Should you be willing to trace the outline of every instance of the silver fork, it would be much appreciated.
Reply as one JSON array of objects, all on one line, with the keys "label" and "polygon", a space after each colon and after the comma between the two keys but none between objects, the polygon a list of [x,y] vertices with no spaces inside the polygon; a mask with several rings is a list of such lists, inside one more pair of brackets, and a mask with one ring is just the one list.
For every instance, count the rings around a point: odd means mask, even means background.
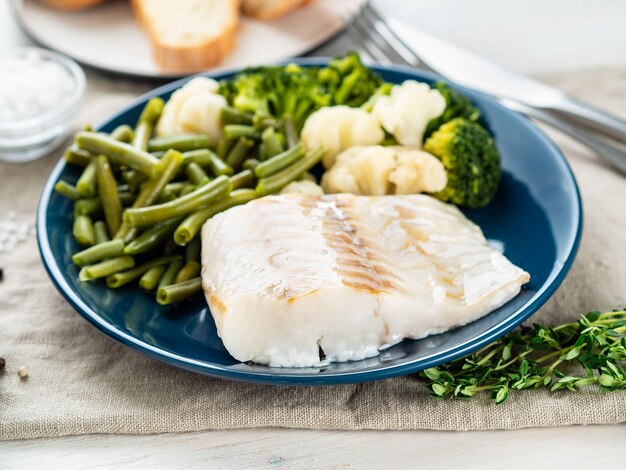
[{"label": "silver fork", "polygon": [[[361,52],[367,59],[385,64],[402,64],[428,71],[437,74],[437,71],[426,64],[389,26],[385,20],[369,2],[366,2],[357,14],[350,19],[346,18],[347,26],[347,34],[356,45],[361,47]],[[594,151],[622,172],[626,173],[626,152],[620,144],[615,144],[607,138],[574,124],[569,123],[551,113],[517,101],[496,97],[503,105],[541,121],[577,140]]]}]

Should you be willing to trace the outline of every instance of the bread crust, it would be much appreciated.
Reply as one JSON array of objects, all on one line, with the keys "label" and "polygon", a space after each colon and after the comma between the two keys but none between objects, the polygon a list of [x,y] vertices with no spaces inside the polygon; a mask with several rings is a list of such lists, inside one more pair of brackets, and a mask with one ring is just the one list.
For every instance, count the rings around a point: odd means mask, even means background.
[{"label": "bread crust", "polygon": [[231,4],[231,20],[219,35],[196,43],[180,44],[169,44],[162,42],[157,33],[148,20],[142,6],[142,0],[132,0],[131,3],[137,19],[139,23],[149,36],[154,59],[163,70],[175,72],[194,72],[214,67],[220,63],[234,49],[239,17],[239,0],[229,0]]},{"label": "bread crust", "polygon": [[242,10],[246,15],[263,20],[270,20],[281,16],[292,10],[311,3],[314,0],[281,0],[278,6],[272,9],[258,8],[252,8],[249,3],[243,0],[242,5]]},{"label": "bread crust", "polygon": [[108,0],[41,0],[41,2],[51,7],[62,10],[71,11],[86,9],[90,8],[99,4],[103,3]]}]

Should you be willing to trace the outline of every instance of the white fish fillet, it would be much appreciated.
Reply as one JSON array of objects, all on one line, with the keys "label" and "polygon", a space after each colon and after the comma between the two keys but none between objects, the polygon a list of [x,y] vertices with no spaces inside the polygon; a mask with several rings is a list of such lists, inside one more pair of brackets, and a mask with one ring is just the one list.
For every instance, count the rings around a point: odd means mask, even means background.
[{"label": "white fish fillet", "polygon": [[345,194],[314,196],[289,194],[267,197],[233,208],[210,219],[202,230],[203,287],[220,336],[227,350],[238,360],[285,367],[306,367],[320,364],[319,347],[324,351],[327,361],[357,360],[377,355],[380,349],[406,338],[418,339],[476,320],[507,302],[519,293],[521,286],[529,280],[529,275],[489,246],[479,227],[467,219],[457,208],[425,195],[368,197]]}]

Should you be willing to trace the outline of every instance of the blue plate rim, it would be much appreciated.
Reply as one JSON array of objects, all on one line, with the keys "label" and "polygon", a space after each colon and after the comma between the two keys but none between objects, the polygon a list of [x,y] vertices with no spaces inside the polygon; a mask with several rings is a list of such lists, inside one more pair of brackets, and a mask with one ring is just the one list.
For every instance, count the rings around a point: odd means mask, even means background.
[{"label": "blue plate rim", "polygon": [[[488,95],[473,89],[453,84],[458,89],[480,95],[493,105],[516,116],[520,124],[537,134],[541,141],[557,155],[561,164],[571,179],[576,200],[575,215],[576,234],[570,242],[569,253],[556,274],[542,285],[531,301],[503,322],[487,330],[471,341],[451,348],[444,352],[426,358],[389,366],[381,370],[349,371],[329,373],[322,376],[312,375],[296,375],[257,371],[238,371],[178,355],[149,344],[122,331],[104,320],[83,301],[79,298],[66,281],[54,259],[48,238],[46,216],[50,198],[55,184],[66,165],[63,158],[56,164],[43,189],[38,206],[36,223],[38,248],[45,268],[55,287],[75,310],[101,332],[135,351],[168,364],[194,372],[221,378],[245,382],[275,385],[318,385],[325,386],[368,382],[412,374],[428,368],[457,359],[488,344],[518,326],[538,310],[552,295],[563,282],[577,255],[583,228],[583,207],[578,183],[564,155],[555,143],[538,127],[522,114],[507,108]],[[148,98],[177,88],[184,83],[197,76],[218,78],[238,72],[242,68],[233,68],[213,73],[209,72],[188,76],[150,90],[133,100],[122,109],[97,125],[97,130]],[[407,66],[366,63],[374,70],[416,74],[435,80],[442,78],[434,74]],[[325,65],[330,58],[299,58],[276,62],[315,66]]]}]

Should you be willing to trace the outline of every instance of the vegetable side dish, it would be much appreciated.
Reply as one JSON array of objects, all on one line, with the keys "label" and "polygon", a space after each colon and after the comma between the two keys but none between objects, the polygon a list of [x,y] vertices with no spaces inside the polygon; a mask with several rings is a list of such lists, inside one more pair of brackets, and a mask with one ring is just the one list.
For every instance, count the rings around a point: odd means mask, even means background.
[{"label": "vegetable side dish", "polygon": [[[362,64],[356,53],[332,60],[327,67],[273,66],[248,69],[220,82],[204,77],[194,78],[173,93],[167,102],[157,97],[149,100],[134,127],[123,125],[106,134],[87,129],[77,134],[73,145],[65,152],[66,163],[84,168],[76,182],[58,181],[56,190],[74,201],[73,235],[83,250],[73,256],[83,282],[104,278],[109,289],[133,283],[156,294],[157,303],[170,304],[202,292],[200,230],[220,212],[228,212],[206,226],[205,238],[224,240],[240,236],[254,241],[247,256],[264,244],[255,234],[277,216],[292,245],[309,230],[311,235],[330,220],[324,215],[309,213],[311,225],[291,223],[278,214],[288,210],[292,201],[314,205],[343,204],[359,208],[359,217],[349,224],[343,205],[335,212],[337,237],[353,237],[346,248],[361,265],[363,273],[377,277],[379,267],[395,259],[390,273],[398,284],[388,292],[377,288],[376,296],[389,296],[392,307],[380,317],[404,318],[404,326],[390,329],[384,338],[372,330],[360,353],[346,353],[329,346],[328,357],[344,360],[370,356],[375,349],[407,337],[417,338],[471,321],[500,306],[516,294],[529,276],[487,246],[481,231],[446,201],[470,209],[485,206],[495,197],[500,178],[500,158],[493,139],[480,122],[480,113],[468,99],[441,82],[430,85],[412,80],[399,84],[388,83]],[[242,265],[236,256],[218,255],[227,248],[214,242],[205,250],[204,283],[213,315],[229,302],[217,302],[219,272],[244,274],[264,256],[274,259],[273,249]],[[254,219],[255,208],[273,211],[253,229],[221,233],[214,227],[238,215],[244,220]],[[318,352],[301,361],[293,357],[273,358],[263,353],[234,353],[236,358],[280,365],[311,365]],[[338,300],[355,295],[364,303],[373,294],[358,288],[337,290]],[[327,256],[318,258],[332,270],[340,249],[328,241]],[[361,233],[386,220],[375,237]],[[316,269],[303,262],[298,267],[316,276]],[[422,254],[418,262],[406,264],[415,250]],[[248,208],[228,210],[263,197]],[[288,278],[282,281],[297,288],[300,281]],[[323,196],[327,193],[351,193],[356,196]],[[246,242],[235,250],[245,258]],[[305,259],[310,247],[298,244]],[[387,261],[371,261],[374,252]],[[428,312],[440,312],[441,318],[428,317]],[[285,314],[285,308],[276,308],[276,315]],[[398,240],[405,244],[392,250]],[[379,214],[376,221],[367,213]]]}]

